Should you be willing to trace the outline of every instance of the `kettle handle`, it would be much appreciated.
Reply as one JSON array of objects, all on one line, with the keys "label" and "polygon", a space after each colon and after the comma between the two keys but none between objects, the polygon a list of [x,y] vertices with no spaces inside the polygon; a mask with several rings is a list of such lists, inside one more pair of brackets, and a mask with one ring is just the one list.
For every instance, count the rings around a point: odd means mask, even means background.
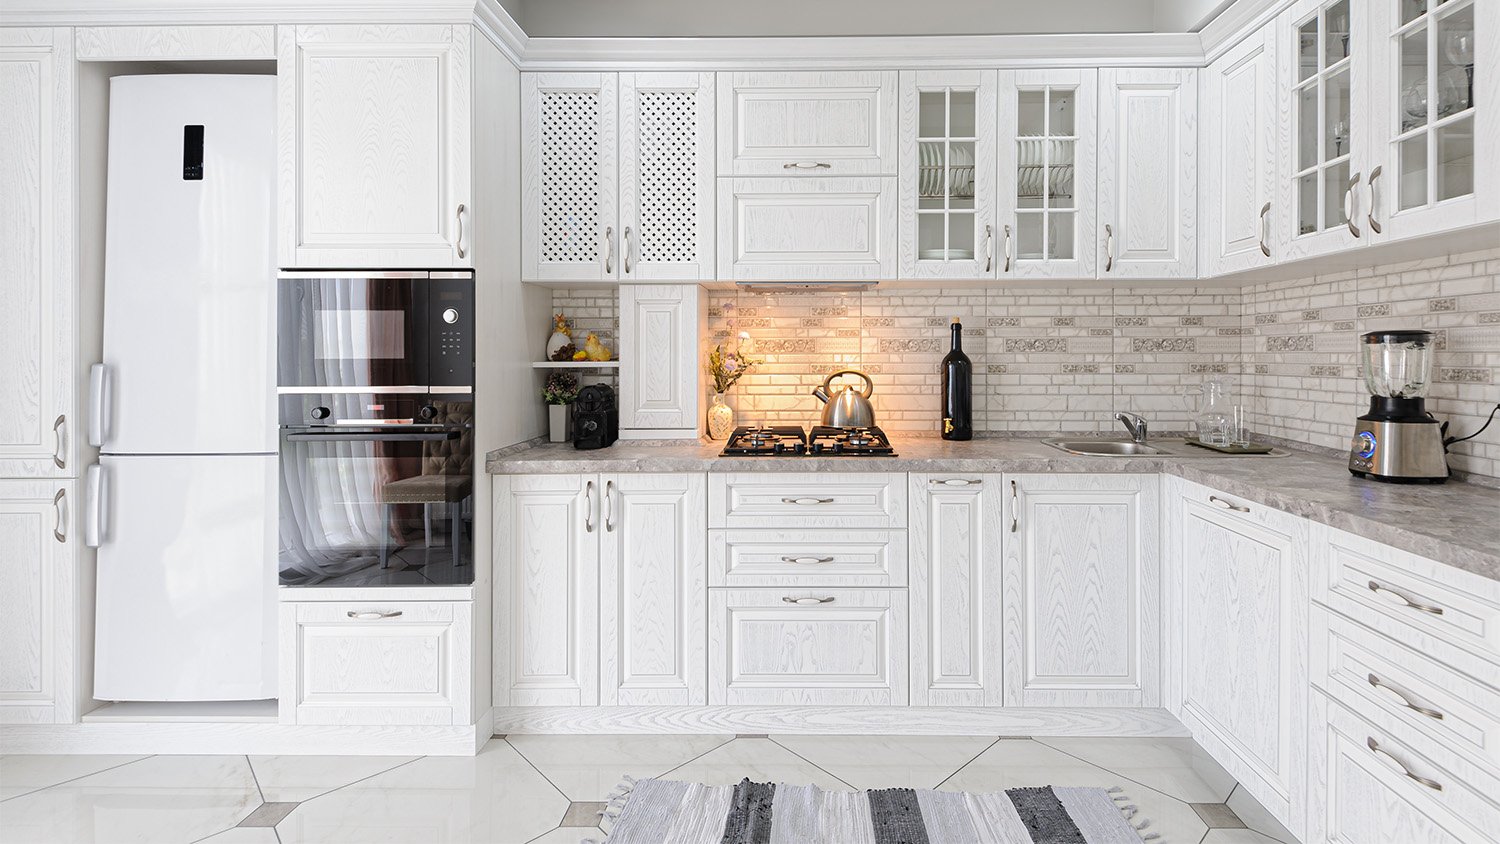
[{"label": "kettle handle", "polygon": [[843,375],[858,375],[865,383],[865,388],[862,394],[868,399],[873,393],[874,387],[872,379],[862,371],[851,369],[843,369],[835,372],[829,375],[822,384],[822,389],[826,392],[831,386],[831,382],[835,379]]}]

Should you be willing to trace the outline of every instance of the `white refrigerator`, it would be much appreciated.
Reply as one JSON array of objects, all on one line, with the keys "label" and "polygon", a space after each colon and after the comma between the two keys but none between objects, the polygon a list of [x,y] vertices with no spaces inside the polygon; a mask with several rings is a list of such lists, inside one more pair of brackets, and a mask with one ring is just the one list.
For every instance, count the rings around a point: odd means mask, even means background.
[{"label": "white refrigerator", "polygon": [[103,358],[91,371],[89,434],[101,457],[86,473],[85,539],[98,549],[94,697],[114,701],[256,700],[276,697],[276,486],[274,201],[276,166],[274,77],[251,75],[115,76],[110,89]]}]

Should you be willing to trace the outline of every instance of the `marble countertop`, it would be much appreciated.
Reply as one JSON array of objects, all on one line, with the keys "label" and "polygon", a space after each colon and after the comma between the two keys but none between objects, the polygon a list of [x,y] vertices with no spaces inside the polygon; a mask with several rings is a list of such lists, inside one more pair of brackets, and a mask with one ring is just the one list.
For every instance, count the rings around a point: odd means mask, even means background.
[{"label": "marble countertop", "polygon": [[1296,451],[1280,457],[1243,457],[1156,455],[1145,457],[1103,457],[1072,455],[1050,447],[1038,439],[980,438],[965,443],[919,437],[895,439],[896,457],[721,457],[721,444],[704,441],[623,441],[603,450],[577,450],[570,444],[547,444],[499,450],[488,455],[486,469],[494,474],[533,474],[643,472],[875,471],[880,472],[1162,473],[1178,476],[1238,497],[1328,525],[1495,580],[1500,580],[1500,489],[1459,482],[1436,485],[1385,484],[1351,477],[1343,459]]}]

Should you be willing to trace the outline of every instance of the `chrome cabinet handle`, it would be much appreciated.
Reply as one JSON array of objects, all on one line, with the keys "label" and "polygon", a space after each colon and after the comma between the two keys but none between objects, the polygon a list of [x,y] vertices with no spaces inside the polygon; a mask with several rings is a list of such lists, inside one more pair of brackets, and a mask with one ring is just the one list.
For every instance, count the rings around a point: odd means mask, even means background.
[{"label": "chrome cabinet handle", "polygon": [[982,479],[948,478],[950,479],[931,479],[930,484],[936,485],[957,486],[982,485]]},{"label": "chrome cabinet handle", "polygon": [[593,515],[594,509],[592,494],[595,483],[591,480],[587,482],[585,490],[585,531],[590,533],[594,531]]},{"label": "chrome cabinet handle", "polygon": [[788,596],[784,596],[782,599],[785,603],[797,605],[817,605],[831,603],[835,601],[835,597],[829,596],[820,598],[810,597],[804,597],[800,598]]},{"label": "chrome cabinet handle", "polygon": [[1418,705],[1408,698],[1405,692],[1385,682],[1375,674],[1371,673],[1367,676],[1368,683],[1375,689],[1387,691],[1397,699],[1400,705],[1420,714],[1436,720],[1443,720],[1445,716],[1441,712]]},{"label": "chrome cabinet handle", "polygon": [[1109,223],[1105,225],[1106,237],[1106,263],[1105,272],[1111,272],[1113,263],[1113,238],[1112,227]]},{"label": "chrome cabinet handle", "polygon": [[399,617],[403,615],[403,611],[398,610],[388,611],[378,611],[374,610],[364,611],[349,610],[346,614],[348,618],[355,619],[364,620],[385,619]]},{"label": "chrome cabinet handle", "polygon": [[605,231],[606,251],[605,269],[607,275],[613,273],[614,250],[614,238],[612,226],[607,226]]},{"label": "chrome cabinet handle", "polygon": [[67,543],[65,520],[65,503],[66,489],[59,489],[53,500],[55,512],[55,523],[53,533],[55,539],[60,543]]},{"label": "chrome cabinet handle", "polygon": [[1388,585],[1380,583],[1375,580],[1369,580],[1367,586],[1369,590],[1376,593],[1386,592],[1400,599],[1406,607],[1430,614],[1440,616],[1444,614],[1443,608],[1422,603],[1401,591]]},{"label": "chrome cabinet handle", "polygon": [[985,248],[986,262],[984,272],[989,273],[992,269],[992,249],[993,229],[992,225],[987,224],[985,227]]},{"label": "chrome cabinet handle", "polygon": [[1271,251],[1267,242],[1269,234],[1268,229],[1268,215],[1272,206],[1271,202],[1267,201],[1262,207],[1260,211],[1261,234],[1259,246],[1264,256],[1271,257]]},{"label": "chrome cabinet handle", "polygon": [[1440,783],[1414,773],[1401,759],[1379,745],[1374,737],[1367,737],[1367,745],[1371,751],[1390,759],[1397,767],[1404,776],[1434,791],[1442,791],[1443,787]]},{"label": "chrome cabinet handle", "polygon": [[1361,179],[1361,173],[1355,173],[1350,180],[1346,189],[1346,213],[1348,229],[1355,238],[1361,237],[1361,231],[1355,224],[1354,220],[1357,215],[1357,196],[1355,191]]},{"label": "chrome cabinet handle", "polygon": [[1367,182],[1370,196],[1370,208],[1367,214],[1368,227],[1376,234],[1382,233],[1382,226],[1376,219],[1374,215],[1378,208],[1376,188],[1376,182],[1383,170],[1383,165],[1377,165],[1370,174]]},{"label": "chrome cabinet handle", "polygon": [[612,520],[613,512],[613,481],[609,480],[606,484],[603,496],[605,510],[604,521],[606,532],[614,532],[614,525]]},{"label": "chrome cabinet handle", "polygon": [[1232,502],[1211,494],[1208,498],[1209,502],[1220,504],[1225,509],[1237,512],[1250,512],[1249,506],[1238,505]]},{"label": "chrome cabinet handle", "polygon": [[55,448],[53,459],[56,467],[62,469],[66,468],[66,456],[64,444],[64,438],[63,427],[66,423],[66,415],[62,414],[57,417],[54,423],[53,429],[55,440]]},{"label": "chrome cabinet handle", "polygon": [[1011,270],[1012,257],[1011,244],[1011,225],[1004,225],[1004,256],[1005,260],[1002,272],[1008,272]]},{"label": "chrome cabinet handle", "polygon": [[833,503],[835,499],[829,498],[797,497],[798,498],[784,497],[780,501],[786,504],[809,505],[818,505],[822,504]]},{"label": "chrome cabinet handle", "polygon": [[622,253],[624,265],[624,271],[627,275],[632,272],[631,261],[631,227],[626,226],[623,231],[623,249]]},{"label": "chrome cabinet handle", "polygon": [[816,162],[805,161],[801,162],[790,162],[783,165],[784,169],[814,170],[817,169],[831,169],[831,164],[822,162]]},{"label": "chrome cabinet handle", "polygon": [[1012,501],[1011,505],[1012,515],[1012,522],[1010,530],[1013,533],[1018,532],[1018,495],[1017,482],[1011,479],[1010,483],[1012,494]]},{"label": "chrome cabinet handle", "polygon": [[456,209],[457,231],[455,246],[458,258],[462,259],[466,257],[466,251],[463,246],[463,220],[466,209],[465,204],[459,203]]},{"label": "chrome cabinet handle", "polygon": [[780,561],[788,563],[802,565],[813,565],[831,562],[836,558],[830,556],[823,557],[803,556],[799,557],[787,556],[782,556]]}]

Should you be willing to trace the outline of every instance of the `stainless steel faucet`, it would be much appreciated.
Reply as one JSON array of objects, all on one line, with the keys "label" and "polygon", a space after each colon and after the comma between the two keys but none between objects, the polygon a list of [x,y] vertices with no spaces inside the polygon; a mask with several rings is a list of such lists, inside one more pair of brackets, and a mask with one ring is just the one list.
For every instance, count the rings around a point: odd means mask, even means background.
[{"label": "stainless steel faucet", "polygon": [[1113,416],[1126,427],[1135,443],[1142,444],[1146,443],[1148,432],[1148,424],[1144,418],[1136,414],[1125,412],[1118,412]]}]

